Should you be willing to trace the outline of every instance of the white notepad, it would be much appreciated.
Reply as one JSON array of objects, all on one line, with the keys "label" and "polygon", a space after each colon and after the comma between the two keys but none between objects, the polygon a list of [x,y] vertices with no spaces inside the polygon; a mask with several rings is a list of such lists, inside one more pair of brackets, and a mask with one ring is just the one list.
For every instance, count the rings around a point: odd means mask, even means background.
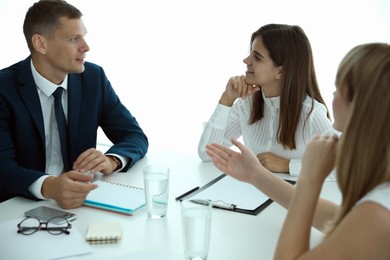
[{"label": "white notepad", "polygon": [[115,243],[119,241],[122,237],[122,224],[118,222],[108,222],[106,223],[93,223],[89,225],[86,237],[87,242],[92,243],[90,244],[111,243]]},{"label": "white notepad", "polygon": [[130,215],[135,211],[145,206],[145,196],[143,188],[116,183],[99,180],[93,182],[99,186],[90,192],[87,197],[83,204],[83,205],[115,212]]}]

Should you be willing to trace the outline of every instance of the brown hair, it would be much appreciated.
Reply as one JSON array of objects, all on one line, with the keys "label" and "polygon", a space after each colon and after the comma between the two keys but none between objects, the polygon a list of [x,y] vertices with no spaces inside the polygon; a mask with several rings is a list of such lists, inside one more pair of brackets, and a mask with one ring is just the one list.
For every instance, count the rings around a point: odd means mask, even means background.
[{"label": "brown hair", "polygon": [[46,37],[50,38],[54,36],[56,30],[61,26],[60,19],[62,17],[66,17],[72,19],[79,19],[82,15],[81,11],[72,5],[62,0],[40,0],[32,5],[26,14],[23,26],[23,31],[30,51],[31,53],[34,49],[32,42],[32,36],[35,34],[40,34]]},{"label": "brown hair", "polygon": [[344,99],[353,102],[351,114],[342,137],[336,161],[336,167],[337,181],[342,194],[342,203],[337,216],[330,226],[328,234],[332,232],[359,200],[375,187],[384,182],[390,182],[390,123],[389,119],[390,109],[390,45],[381,43],[371,43],[357,46],[350,51],[340,63],[336,78],[336,85]]},{"label": "brown hair", "polygon": [[[273,24],[269,24],[262,27],[252,34],[251,45],[256,37],[261,37],[265,46],[268,51],[275,66],[283,66],[283,74],[281,80],[282,87],[280,98],[280,112],[279,125],[277,133],[278,142],[282,144],[284,148],[296,149],[295,135],[299,121],[303,103],[307,95],[313,98],[312,107],[308,116],[311,114],[315,99],[326,107],[326,105],[321,95],[318,85],[315,72],[311,46],[307,37],[301,27],[295,25]],[[254,93],[252,106],[251,117],[249,123],[252,124],[261,119],[262,119],[264,111],[264,103],[262,91]],[[329,111],[326,115],[330,118]]]}]

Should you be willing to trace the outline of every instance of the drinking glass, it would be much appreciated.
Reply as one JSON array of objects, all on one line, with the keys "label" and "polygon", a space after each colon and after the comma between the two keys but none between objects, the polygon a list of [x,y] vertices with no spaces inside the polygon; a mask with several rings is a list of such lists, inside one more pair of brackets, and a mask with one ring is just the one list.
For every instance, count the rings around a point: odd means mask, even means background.
[{"label": "drinking glass", "polygon": [[162,218],[166,216],[167,212],[168,201],[169,195],[169,167],[165,165],[157,164],[151,164],[153,165],[146,166],[143,170],[144,177],[145,195],[146,202],[148,214],[150,218],[157,219]]},{"label": "drinking glass", "polygon": [[211,212],[212,206],[210,201],[206,200],[201,203],[197,199],[197,203],[189,199],[181,201],[182,230],[183,231],[184,253],[186,259],[197,260],[206,260],[208,255],[210,241],[211,221]]}]

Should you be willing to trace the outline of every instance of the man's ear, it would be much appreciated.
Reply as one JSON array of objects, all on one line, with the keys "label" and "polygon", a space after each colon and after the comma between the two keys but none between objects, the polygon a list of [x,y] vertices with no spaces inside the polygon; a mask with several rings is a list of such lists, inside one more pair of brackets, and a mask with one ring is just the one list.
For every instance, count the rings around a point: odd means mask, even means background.
[{"label": "man's ear", "polygon": [[45,37],[39,34],[34,34],[32,37],[32,42],[34,49],[38,52],[45,55],[47,46],[47,41]]}]

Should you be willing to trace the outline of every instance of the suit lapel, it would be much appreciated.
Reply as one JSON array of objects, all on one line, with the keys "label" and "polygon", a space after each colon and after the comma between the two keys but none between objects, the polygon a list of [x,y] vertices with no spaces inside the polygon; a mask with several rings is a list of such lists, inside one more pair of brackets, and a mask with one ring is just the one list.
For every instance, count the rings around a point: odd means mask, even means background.
[{"label": "suit lapel", "polygon": [[30,63],[31,59],[29,56],[22,64],[20,69],[21,71],[19,79],[19,92],[24,102],[30,113],[34,123],[39,132],[43,146],[45,142],[44,126],[42,110],[38,94],[36,85],[33,78],[31,70],[31,65]]}]

